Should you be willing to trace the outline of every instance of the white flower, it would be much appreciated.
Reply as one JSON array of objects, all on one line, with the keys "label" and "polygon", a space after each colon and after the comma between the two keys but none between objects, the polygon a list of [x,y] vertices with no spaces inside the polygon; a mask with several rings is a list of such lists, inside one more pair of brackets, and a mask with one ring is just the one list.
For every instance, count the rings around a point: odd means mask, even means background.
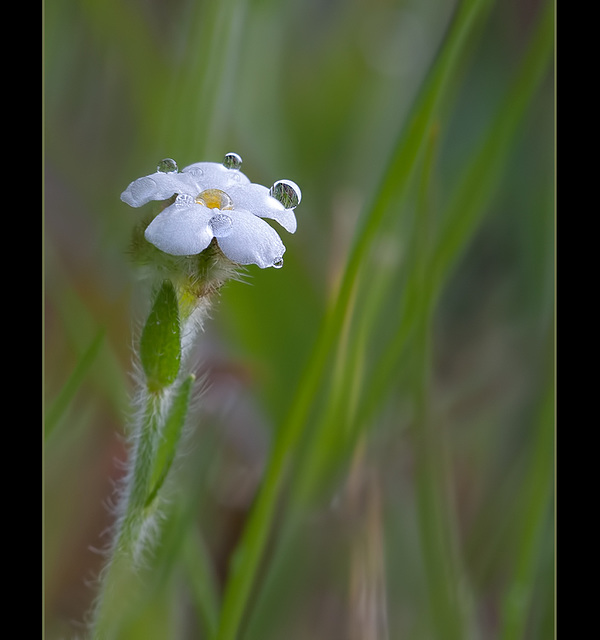
[{"label": "white flower", "polygon": [[236,154],[227,154],[223,164],[206,162],[192,164],[179,172],[174,161],[169,159],[161,161],[156,172],[133,181],[121,195],[121,200],[133,207],[139,207],[152,200],[165,200],[177,194],[176,201],[158,214],[145,230],[145,238],[162,251],[174,255],[195,255],[206,249],[214,237],[227,258],[240,265],[255,264],[262,268],[282,266],[285,247],[276,231],[261,218],[274,219],[289,232],[294,233],[297,226],[294,210],[301,198],[300,188],[289,180],[279,180],[271,189],[251,182],[239,169],[241,158]]}]

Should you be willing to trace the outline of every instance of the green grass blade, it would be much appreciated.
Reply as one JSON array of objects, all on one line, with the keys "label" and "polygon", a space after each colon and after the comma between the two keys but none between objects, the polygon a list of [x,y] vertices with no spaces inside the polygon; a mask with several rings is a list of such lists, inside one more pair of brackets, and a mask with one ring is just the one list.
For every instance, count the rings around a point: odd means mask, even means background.
[{"label": "green grass blade", "polygon": [[185,566],[185,571],[190,585],[194,604],[203,622],[207,638],[210,639],[216,636],[219,618],[219,599],[208,552],[204,541],[196,531],[189,530],[183,543],[184,547],[182,554]]},{"label": "green grass blade", "polygon": [[487,13],[490,3],[486,0],[470,0],[461,4],[443,48],[417,101],[408,125],[396,145],[391,161],[357,236],[338,294],[327,315],[305,375],[299,387],[294,404],[273,448],[261,490],[241,542],[225,596],[218,636],[219,640],[233,640],[237,636],[263,554],[286,469],[299,438],[314,397],[318,391],[330,352],[348,311],[352,293],[362,262],[370,247],[389,205],[407,185],[427,134],[431,120],[465,54],[471,31]]},{"label": "green grass blade", "polygon": [[48,439],[65,413],[76,394],[98,354],[104,341],[105,335],[105,331],[103,327],[98,332],[87,349],[82,355],[73,371],[57,396],[51,404],[46,412],[44,430],[45,439]]},{"label": "green grass blade", "polygon": [[[533,441],[527,475],[520,488],[519,533],[515,547],[514,566],[502,605],[501,631],[498,637],[502,640],[517,640],[524,637],[535,599],[535,587],[541,552],[543,537],[548,531],[546,526],[551,514],[553,491],[554,486],[552,479],[554,470],[555,424],[555,388],[554,363],[546,364],[549,373],[536,418],[537,425],[536,436]],[[554,343],[549,350],[553,357]]]},{"label": "green grass blade", "polygon": [[478,150],[473,154],[460,182],[450,199],[433,260],[433,276],[439,288],[476,228],[489,200],[501,177],[518,128],[533,97],[549,70],[554,46],[554,2],[550,1],[542,8],[535,32],[531,39],[530,45],[508,94],[498,110],[498,114]]},{"label": "green grass blade", "polygon": [[[369,422],[357,420],[365,384],[370,376],[366,363],[371,338],[377,336],[377,321],[388,312],[387,304],[392,296],[390,289],[394,282],[394,272],[385,266],[374,276],[372,271],[374,267],[370,264],[363,269],[362,279],[356,284],[359,291],[352,299],[362,296],[359,303],[354,303],[344,324],[353,325],[342,333],[337,346],[332,390],[328,395],[328,409],[314,435],[303,460],[299,465],[304,469],[297,483],[299,499],[304,502],[318,485],[320,475],[337,460],[344,460],[348,451],[354,450],[359,433],[368,426]],[[435,126],[427,137],[423,158],[419,189],[420,193],[417,215],[409,245],[411,254],[407,261],[411,266],[409,283],[413,283],[410,296],[412,303],[404,308],[413,309],[413,316],[423,305],[421,292],[426,289],[426,272],[431,249],[431,228],[426,201],[438,145],[439,127]]]},{"label": "green grass blade", "polygon": [[[443,215],[443,227],[436,232],[437,240],[433,249],[430,281],[431,295],[438,297],[451,270],[480,223],[505,167],[520,124],[532,99],[551,63],[553,46],[553,3],[549,2],[541,18],[527,54],[517,76],[498,109],[497,114],[480,146],[473,152],[460,184],[456,188]],[[393,377],[416,323],[415,305],[407,302],[400,317],[398,330],[369,379],[370,383],[359,411],[358,422],[363,423],[369,420],[387,388],[386,381]],[[418,270],[413,270],[408,276],[404,296],[415,298],[421,287],[417,278]]]},{"label": "green grass blade", "polygon": [[[180,159],[196,163],[199,159],[219,161],[225,152],[222,148],[225,127],[235,101],[234,93],[238,59],[243,38],[247,0],[223,0],[222,2],[204,3],[192,3],[185,24],[185,31],[180,37],[190,43],[181,67],[173,73],[165,95],[164,116],[158,123],[158,131],[155,135],[163,149],[175,149]],[[172,117],[171,113],[179,113],[177,118]]]}]

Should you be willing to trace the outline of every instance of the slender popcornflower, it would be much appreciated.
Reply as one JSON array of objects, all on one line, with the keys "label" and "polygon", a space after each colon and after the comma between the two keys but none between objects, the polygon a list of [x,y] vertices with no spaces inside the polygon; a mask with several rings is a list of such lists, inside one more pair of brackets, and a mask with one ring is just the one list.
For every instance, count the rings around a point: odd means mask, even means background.
[{"label": "slender popcornflower", "polygon": [[256,264],[261,268],[282,266],[285,247],[278,234],[264,219],[276,220],[288,232],[295,233],[297,225],[294,210],[302,198],[299,187],[290,180],[278,180],[270,189],[252,182],[240,171],[241,159],[236,153],[228,153],[222,164],[207,162],[195,163],[179,171],[175,162],[169,158],[160,162],[155,173],[134,180],[120,196],[131,207],[141,207],[151,201],[163,201],[163,209],[150,221],[141,221],[134,229],[131,252],[138,266],[146,267],[145,275],[151,275],[150,288],[152,304],[140,335],[134,342],[137,387],[133,400],[135,409],[129,430],[131,439],[127,471],[117,503],[114,535],[103,572],[92,624],[94,640],[105,640],[118,637],[120,622],[113,612],[119,611],[134,585],[138,588],[137,571],[145,554],[152,550],[166,514],[172,465],[178,454],[183,433],[186,427],[191,399],[196,392],[193,353],[194,341],[201,331],[215,294],[227,280],[237,277],[240,265]]},{"label": "slender popcornflower", "polygon": [[242,160],[237,154],[228,153],[222,163],[201,162],[190,165],[179,171],[175,162],[169,158],[160,162],[155,173],[138,179],[131,183],[120,197],[123,201],[133,207],[140,207],[152,200],[166,200],[176,195],[174,202],[165,208],[145,229],[145,239],[165,253],[177,256],[196,255],[205,250],[214,238],[225,256],[233,262],[242,265],[255,264],[262,268],[282,266],[285,248],[278,234],[263,218],[273,219],[289,232],[295,233],[297,225],[294,210],[301,200],[300,188],[291,180],[278,180],[270,189],[259,184],[254,184],[239,170]]}]

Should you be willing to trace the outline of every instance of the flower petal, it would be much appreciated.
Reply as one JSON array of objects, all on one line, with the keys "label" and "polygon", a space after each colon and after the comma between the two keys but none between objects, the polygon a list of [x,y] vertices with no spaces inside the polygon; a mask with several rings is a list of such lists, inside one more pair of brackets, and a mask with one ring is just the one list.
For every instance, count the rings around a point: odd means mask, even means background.
[{"label": "flower petal", "polygon": [[195,255],[207,248],[214,236],[211,228],[208,223],[214,212],[207,208],[197,204],[180,204],[176,203],[164,209],[148,226],[145,231],[145,238],[161,250],[172,255]]},{"label": "flower petal", "polygon": [[121,200],[133,207],[140,207],[152,200],[165,200],[177,193],[188,193],[192,187],[190,183],[190,176],[180,173],[174,172],[170,173],[157,172],[140,178],[132,182],[121,195]]},{"label": "flower petal", "polygon": [[234,169],[228,169],[222,164],[210,162],[199,162],[185,167],[182,171],[183,174],[192,178],[196,190],[195,195],[206,189],[219,189],[229,193],[229,189],[250,183],[250,180],[241,171]]},{"label": "flower petal", "polygon": [[277,200],[269,195],[269,189],[262,185],[253,183],[232,188],[228,192],[234,203],[234,209],[238,207],[247,211],[259,217],[274,219],[290,233],[295,233],[297,226],[297,222],[293,209],[287,209]]},{"label": "flower petal", "polygon": [[280,265],[285,248],[278,234],[270,225],[248,211],[236,209],[227,212],[233,220],[232,232],[225,237],[218,238],[218,244],[225,255],[232,261],[242,265],[255,264],[262,268]]}]

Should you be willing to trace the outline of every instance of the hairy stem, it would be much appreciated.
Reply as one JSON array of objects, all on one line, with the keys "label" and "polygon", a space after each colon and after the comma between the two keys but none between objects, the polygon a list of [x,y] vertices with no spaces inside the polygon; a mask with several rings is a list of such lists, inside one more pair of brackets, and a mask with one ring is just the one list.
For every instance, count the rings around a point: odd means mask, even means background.
[{"label": "hairy stem", "polygon": [[125,617],[144,592],[141,576],[144,557],[154,546],[163,515],[162,500],[163,487],[176,454],[186,420],[194,379],[191,353],[210,307],[210,296],[194,297],[180,283],[174,284],[171,279],[164,279],[154,293],[153,304],[144,325],[140,339],[135,346],[135,356],[142,366],[135,398],[136,411],[131,426],[131,454],[120,494],[112,543],[100,583],[100,589],[92,624],[92,638],[106,640],[117,637]]}]

